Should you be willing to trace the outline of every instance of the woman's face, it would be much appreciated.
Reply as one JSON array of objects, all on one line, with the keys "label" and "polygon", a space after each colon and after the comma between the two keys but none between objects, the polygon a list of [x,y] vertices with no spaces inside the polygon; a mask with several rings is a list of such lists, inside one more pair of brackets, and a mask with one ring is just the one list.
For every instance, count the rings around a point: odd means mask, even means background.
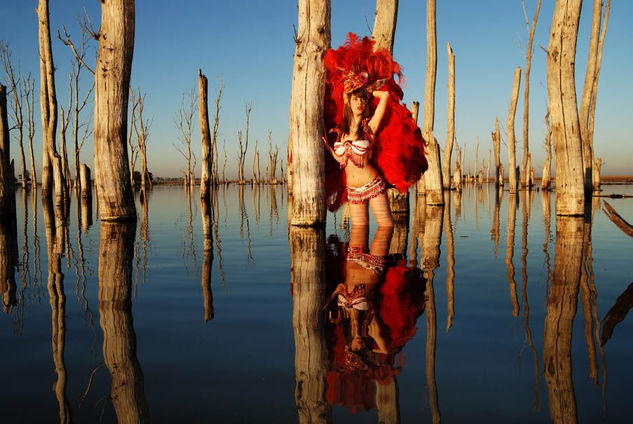
[{"label": "woman's face", "polygon": [[350,97],[350,107],[354,116],[361,116],[365,111],[367,104],[367,102],[365,98],[357,95],[353,93]]}]

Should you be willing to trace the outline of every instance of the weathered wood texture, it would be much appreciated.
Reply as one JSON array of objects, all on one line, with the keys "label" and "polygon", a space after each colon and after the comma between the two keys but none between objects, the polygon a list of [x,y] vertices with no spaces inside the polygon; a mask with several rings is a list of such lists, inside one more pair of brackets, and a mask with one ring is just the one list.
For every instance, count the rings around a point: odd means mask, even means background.
[{"label": "weathered wood texture", "polygon": [[521,68],[517,67],[514,72],[514,76],[512,93],[507,120],[508,146],[508,180],[510,193],[516,193],[518,189],[518,185],[516,167],[516,142],[514,125],[519,92]]},{"label": "weathered wood texture", "polygon": [[313,229],[290,227],[289,237],[291,261],[292,307],[292,318],[295,346],[295,370],[296,374],[295,391],[295,400],[300,423],[326,423],[332,421],[331,410],[326,398],[327,351],[323,331],[323,316],[322,307],[326,301],[325,240],[324,229]]},{"label": "weathered wood texture", "polygon": [[98,274],[99,278],[98,300],[99,304],[100,323],[103,333],[103,351],[104,361],[112,377],[112,381],[110,397],[119,423],[136,423],[149,422],[149,410],[144,391],[144,379],[136,351],[136,340],[131,309],[132,281],[132,262],[134,255],[134,243],[136,231],[136,222],[124,223],[102,222],[100,227],[99,262]]},{"label": "weathered wood texture", "polygon": [[582,146],[574,76],[576,44],[582,0],[558,0],[555,5],[547,56],[547,87],[554,148],[556,208],[556,214],[571,216],[584,215],[584,199]]},{"label": "weathered wood texture", "polygon": [[549,111],[545,117],[546,130],[545,139],[545,145],[546,155],[542,172],[541,187],[542,190],[550,190],[551,180],[551,139],[552,133],[551,126],[549,118]]},{"label": "weathered wood texture", "polygon": [[605,201],[603,203],[604,211],[608,218],[620,229],[626,234],[633,238],[633,225],[629,224],[625,219],[621,217],[611,205]]},{"label": "weathered wood texture", "polygon": [[610,9],[610,0],[606,1],[603,18],[602,14],[603,0],[593,0],[592,20],[589,46],[585,77],[581,99],[579,114],[580,127],[582,139],[582,148],[584,171],[584,176],[585,194],[590,193],[592,187],[593,179],[592,175],[593,171],[592,166],[594,162],[593,137],[594,135],[594,123],[597,94],[597,88],[601,65],[603,45],[607,27]]},{"label": "weathered wood texture", "polygon": [[398,4],[398,0],[376,0],[376,7],[374,24],[372,34],[372,38],[375,42],[375,47],[387,49],[389,52],[393,52],[393,47],[397,20]]},{"label": "weathered wood texture", "polygon": [[[50,197],[54,187],[52,166],[60,166],[55,146],[55,136],[57,124],[57,102],[55,90],[54,67],[51,45],[48,0],[40,0],[36,9],[38,20],[39,54],[40,62],[40,104],[43,142],[42,155],[42,174],[41,193],[43,197]],[[56,203],[60,194],[55,186]]]},{"label": "weathered wood texture", "polygon": [[554,266],[552,284],[548,297],[543,346],[543,358],[545,374],[545,380],[547,385],[551,418],[554,423],[577,423],[577,411],[572,376],[571,347],[573,324],[577,306],[579,285],[583,260],[583,218],[558,216],[556,220],[556,234]]},{"label": "weathered wood texture", "polygon": [[537,0],[535,12],[531,25],[530,25],[525,7],[525,1],[522,2],[526,28],[528,32],[528,40],[527,49],[524,51],[526,60],[526,64],[524,74],[524,91],[523,114],[523,157],[521,169],[521,186],[530,188],[531,184],[529,178],[529,172],[530,168],[528,164],[529,146],[529,104],[530,82],[530,76],[533,51],[533,42],[535,30],[538,19],[541,4],[541,0]]},{"label": "weathered wood texture", "polygon": [[201,135],[201,147],[202,151],[201,164],[200,195],[201,199],[209,199],[211,182],[211,176],[213,172],[213,153],[211,150],[211,138],[208,113],[208,82],[206,77],[199,69],[198,76],[198,103],[199,123]]},{"label": "weathered wood texture", "polygon": [[448,93],[447,104],[447,137],[443,155],[442,166],[442,177],[443,187],[446,191],[451,188],[451,157],[453,148],[453,144],[455,136],[455,56],[449,42],[447,42],[448,66],[448,74],[447,89]]},{"label": "weathered wood texture", "polygon": [[290,111],[288,172],[291,183],[292,213],[288,217],[290,224],[300,226],[320,226],[325,224],[324,151],[321,139],[323,133],[323,110],[325,83],[325,69],[322,57],[330,46],[330,0],[300,0],[298,7],[298,27],[294,59]]},{"label": "weathered wood texture", "polygon": [[426,17],[427,57],[425,86],[424,109],[424,118],[422,132],[424,138],[427,144],[427,156],[428,168],[422,178],[424,180],[423,185],[418,188],[426,194],[426,203],[430,205],[439,205],[443,204],[443,198],[442,191],[443,189],[439,146],[433,133],[434,123],[435,93],[437,65],[436,9],[436,0],[427,0],[427,13]]},{"label": "weathered wood texture", "polygon": [[129,89],[134,43],[135,21],[135,11],[134,0],[103,0],[101,4],[101,25],[98,38],[99,46],[95,77],[94,134],[94,157],[95,179],[101,219],[105,221],[135,219],[136,215],[130,177],[128,155],[126,141]]}]

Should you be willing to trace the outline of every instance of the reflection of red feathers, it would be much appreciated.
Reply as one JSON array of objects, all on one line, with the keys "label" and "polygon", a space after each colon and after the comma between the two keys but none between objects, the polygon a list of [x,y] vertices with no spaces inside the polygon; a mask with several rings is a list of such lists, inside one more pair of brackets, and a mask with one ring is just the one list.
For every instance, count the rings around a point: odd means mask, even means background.
[{"label": "reflection of red feathers", "polygon": [[[424,148],[425,144],[420,131],[407,108],[400,103],[404,93],[394,78],[396,74],[398,81],[402,81],[401,66],[394,61],[390,53],[384,49],[374,50],[374,42],[367,37],[361,38],[350,32],[347,41],[336,50],[331,49],[326,52],[324,60],[327,75],[324,111],[326,128],[331,129],[340,124],[343,118],[343,97],[345,76],[351,71],[369,73],[369,79],[366,86],[388,91],[390,95],[387,110],[376,135],[372,159],[374,165],[387,182],[403,192],[416,182],[427,167]],[[328,204],[331,210],[336,210],[345,199],[345,181],[344,174],[335,160],[328,155],[326,162],[326,190]],[[377,105],[378,99],[372,98],[372,107]],[[328,140],[331,146],[334,140]]]},{"label": "reflection of red feathers", "polygon": [[403,348],[407,341],[415,335],[417,329],[415,325],[418,317],[423,313],[425,305],[424,299],[425,283],[419,268],[409,268],[401,264],[387,268],[384,278],[384,282],[379,288],[376,302],[377,315],[382,324],[388,329],[389,333],[391,354],[399,351]]}]

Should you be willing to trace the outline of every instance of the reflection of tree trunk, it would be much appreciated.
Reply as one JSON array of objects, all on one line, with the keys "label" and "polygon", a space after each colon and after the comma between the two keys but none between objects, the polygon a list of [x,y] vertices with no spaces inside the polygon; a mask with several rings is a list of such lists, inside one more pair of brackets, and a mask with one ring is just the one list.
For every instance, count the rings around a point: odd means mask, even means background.
[{"label": "reflection of tree trunk", "polygon": [[378,422],[382,424],[396,424],[400,422],[399,415],[398,390],[398,385],[395,376],[384,382],[376,382],[376,404],[378,412]]},{"label": "reflection of tree trunk", "polygon": [[18,262],[17,229],[13,164],[10,155],[10,142],[8,120],[7,116],[6,87],[0,84],[0,289],[3,299],[3,308],[6,313],[16,304],[16,287],[14,275]]},{"label": "reflection of tree trunk", "polygon": [[204,239],[203,244],[203,256],[204,254],[201,282],[203,291],[204,307],[204,319],[206,323],[214,317],[213,305],[213,298],[211,286],[211,277],[213,258],[213,243],[212,220],[212,206],[208,198],[201,198],[201,213]]},{"label": "reflection of tree trunk", "polygon": [[497,257],[500,238],[500,219],[499,217],[501,201],[502,200],[500,196],[502,192],[495,187],[495,203],[493,213],[493,221],[491,231],[491,238],[494,242],[494,246],[493,250],[495,257]]},{"label": "reflection of tree trunk", "polygon": [[544,257],[545,259],[546,281],[546,294],[549,289],[549,283],[551,279],[551,262],[549,250],[549,246],[551,230],[550,231],[551,223],[551,213],[550,200],[551,196],[549,191],[542,191],[542,206],[544,222],[544,230],[545,234],[543,246]]},{"label": "reflection of tree trunk", "polygon": [[577,422],[576,404],[572,376],[571,345],[573,324],[576,308],[579,284],[581,273],[583,249],[583,218],[569,217],[558,216],[556,222],[556,240],[552,286],[549,294],[547,315],[545,319],[545,328],[543,354],[546,381],[548,389],[551,419],[556,423],[573,423]]},{"label": "reflection of tree trunk", "polygon": [[50,199],[43,198],[43,211],[47,246],[48,268],[48,280],[47,284],[51,309],[52,337],[51,341],[53,358],[57,380],[53,386],[59,406],[59,414],[60,422],[65,423],[71,422],[70,406],[66,396],[66,369],[64,361],[65,331],[65,297],[63,283],[64,276],[61,270],[61,259],[62,249],[59,245],[63,240],[58,236],[63,233],[63,229],[56,228],[52,204]]},{"label": "reflection of tree trunk", "polygon": [[454,306],[454,282],[455,276],[454,267],[455,263],[454,238],[450,212],[450,191],[444,191],[444,203],[443,224],[445,235],[447,250],[447,276],[446,285],[448,309],[448,314],[446,328],[447,333],[452,325],[452,324],[455,313]]},{"label": "reflection of tree trunk", "polygon": [[517,202],[516,195],[511,193],[509,196],[508,213],[508,222],[506,246],[506,251],[505,262],[507,269],[507,275],[510,291],[510,295],[513,307],[512,316],[517,317],[520,310],[517,293],[516,283],[514,278],[515,272],[513,263],[516,215]]},{"label": "reflection of tree trunk", "polygon": [[426,291],[426,317],[427,329],[426,352],[426,366],[427,384],[429,392],[429,401],[433,423],[439,423],[441,419],[439,405],[437,387],[435,376],[436,325],[436,316],[434,292],[433,286],[434,272],[439,265],[442,224],[443,207],[431,206],[427,206],[425,210],[424,231],[423,236],[421,258],[420,263],[427,286]]},{"label": "reflection of tree trunk", "polygon": [[326,379],[327,355],[323,333],[323,315],[321,308],[326,299],[325,262],[325,231],[290,227],[291,278],[293,301],[293,321],[295,345],[295,365],[296,375],[295,398],[300,423],[331,422],[331,410],[326,399]]},{"label": "reflection of tree trunk", "polygon": [[531,191],[520,191],[521,201],[522,223],[522,253],[521,257],[522,271],[522,295],[524,315],[524,321],[526,338],[533,353],[534,360],[535,380],[535,389],[534,410],[540,409],[539,374],[540,376],[538,353],[534,344],[531,331],[529,324],[530,312],[527,290],[528,279],[527,268],[528,244],[528,225],[530,217],[530,212],[531,204],[529,200],[531,196]]},{"label": "reflection of tree trunk", "polygon": [[119,423],[136,423],[149,421],[149,411],[144,392],[143,374],[136,353],[136,341],[131,308],[132,267],[133,251],[136,228],[135,222],[123,224],[102,222],[100,230],[99,265],[99,290],[98,294],[100,318],[100,322],[103,332],[103,353],[105,363],[112,377],[112,387],[110,395]]},{"label": "reflection of tree trunk", "polygon": [[16,224],[15,211],[13,216],[3,216],[0,222],[0,291],[2,295],[3,310],[8,313],[12,307],[16,305],[16,294],[15,269],[18,263],[17,228]]},{"label": "reflection of tree trunk", "polygon": [[583,227],[583,245],[582,243],[583,252],[582,256],[583,260],[583,264],[581,268],[580,283],[580,298],[583,311],[584,323],[584,333],[588,356],[589,376],[596,386],[599,384],[596,340],[594,336],[594,321],[592,313],[592,300],[595,301],[598,299],[592,299],[592,294],[589,285],[589,280],[593,278],[592,271],[592,242],[591,238],[592,218],[584,222]]},{"label": "reflection of tree trunk", "polygon": [[[409,214],[401,213],[399,214],[394,214],[393,219],[394,226],[393,229],[393,236],[390,243],[389,254],[401,255],[402,257],[406,257],[407,253],[407,239],[409,231]],[[407,204],[407,210],[408,208],[408,202]]]}]

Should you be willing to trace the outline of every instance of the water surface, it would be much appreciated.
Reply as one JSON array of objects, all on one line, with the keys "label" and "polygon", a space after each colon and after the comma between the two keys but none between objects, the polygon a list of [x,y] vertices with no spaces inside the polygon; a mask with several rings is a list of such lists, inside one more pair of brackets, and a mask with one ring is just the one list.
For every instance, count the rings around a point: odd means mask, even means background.
[{"label": "water surface", "polygon": [[[138,222],[131,226],[101,224],[93,204],[90,224],[73,198],[67,226],[56,224],[55,211],[45,211],[38,194],[16,192],[17,265],[13,295],[7,290],[0,320],[0,355],[5,383],[0,393],[1,422],[116,421],[149,419],[154,422],[334,422],[429,422],[630,422],[630,383],[633,379],[633,322],[630,315],[616,323],[632,304],[621,299],[619,316],[608,313],[633,281],[630,253],[633,240],[617,228],[601,210],[600,199],[595,199],[591,219],[557,219],[554,214],[554,197],[539,192],[497,195],[492,186],[467,186],[461,196],[451,192],[447,208],[426,208],[412,196],[410,216],[399,219],[388,242],[387,272],[410,276],[400,286],[410,326],[401,327],[410,336],[395,342],[393,326],[388,327],[389,356],[365,355],[371,366],[365,372],[336,363],[335,327],[320,309],[340,281],[350,231],[341,211],[329,215],[326,230],[287,230],[285,187],[231,187],[218,189],[209,210],[202,209],[197,192],[189,196],[181,187],[155,187],[144,206],[137,202]],[[626,219],[633,220],[633,199],[606,199]],[[376,284],[378,314],[388,305],[384,274]],[[633,194],[631,186],[604,186],[604,193]],[[373,241],[377,226],[371,222],[366,242]],[[606,327],[613,331],[601,347]],[[341,384],[347,378],[356,384]]]}]

